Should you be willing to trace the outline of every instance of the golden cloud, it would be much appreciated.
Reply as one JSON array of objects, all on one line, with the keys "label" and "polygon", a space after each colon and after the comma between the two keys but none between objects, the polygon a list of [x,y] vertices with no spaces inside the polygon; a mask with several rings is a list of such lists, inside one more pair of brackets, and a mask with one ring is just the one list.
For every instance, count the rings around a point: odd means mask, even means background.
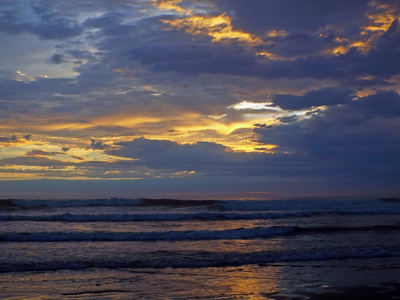
[{"label": "golden cloud", "polygon": [[171,26],[167,29],[174,29],[183,30],[187,33],[194,35],[207,35],[211,37],[213,42],[232,40],[236,40],[240,42],[247,43],[253,45],[257,45],[262,43],[262,40],[258,37],[242,31],[235,30],[232,25],[230,17],[224,14],[218,16],[202,15],[191,16],[173,20],[162,20],[162,22]]}]

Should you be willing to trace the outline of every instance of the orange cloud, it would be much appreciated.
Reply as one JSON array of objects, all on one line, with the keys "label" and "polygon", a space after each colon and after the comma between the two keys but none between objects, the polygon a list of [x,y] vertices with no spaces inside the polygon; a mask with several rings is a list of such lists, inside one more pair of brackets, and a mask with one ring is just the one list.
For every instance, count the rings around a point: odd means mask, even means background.
[{"label": "orange cloud", "polygon": [[235,30],[232,25],[230,17],[224,14],[218,16],[202,15],[191,16],[174,20],[162,20],[162,22],[169,25],[171,29],[183,30],[187,33],[194,35],[207,35],[211,37],[213,42],[231,40],[235,40],[254,45],[261,44],[262,40],[258,37],[242,31]]},{"label": "orange cloud", "polygon": [[189,14],[193,12],[189,9],[186,9],[178,5],[183,1],[181,0],[153,0],[153,4],[162,10],[173,10],[177,12],[179,14]]}]

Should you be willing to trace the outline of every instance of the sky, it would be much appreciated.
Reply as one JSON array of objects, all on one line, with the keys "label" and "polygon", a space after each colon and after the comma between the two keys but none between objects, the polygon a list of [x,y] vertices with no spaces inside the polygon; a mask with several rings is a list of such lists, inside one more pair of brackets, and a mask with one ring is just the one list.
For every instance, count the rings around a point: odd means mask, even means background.
[{"label": "sky", "polygon": [[81,198],[136,197],[191,199],[271,199],[321,197],[395,197],[400,193],[400,2],[396,0],[145,0],[0,0],[0,198]]}]

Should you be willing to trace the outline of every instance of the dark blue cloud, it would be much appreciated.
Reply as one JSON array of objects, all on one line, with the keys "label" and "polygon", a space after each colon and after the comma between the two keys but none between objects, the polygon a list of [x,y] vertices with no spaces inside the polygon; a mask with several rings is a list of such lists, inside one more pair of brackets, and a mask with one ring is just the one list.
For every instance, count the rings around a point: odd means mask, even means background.
[{"label": "dark blue cloud", "polygon": [[41,22],[30,30],[30,32],[35,34],[44,39],[48,39],[61,40],[73,37],[78,36],[83,33],[83,29],[77,21],[69,19],[63,18],[49,18],[51,19],[46,19]]},{"label": "dark blue cloud", "polygon": [[331,48],[341,45],[335,38],[335,34],[331,34],[326,37],[318,34],[313,35],[304,33],[296,33],[294,34],[289,34],[283,37],[275,37],[267,39],[267,45],[265,46],[255,47],[262,51],[264,47],[264,49],[280,57],[291,58],[295,58],[301,56],[308,55],[315,55]]},{"label": "dark blue cloud", "polygon": [[91,140],[91,144],[90,148],[93,150],[103,150],[107,148],[108,146],[108,145],[100,141],[98,142],[94,141],[96,140],[92,138]]},{"label": "dark blue cloud", "polygon": [[181,145],[177,143],[166,140],[151,140],[143,138],[138,138],[128,142],[121,142],[114,144],[121,147],[119,150],[113,149],[107,152],[113,155],[131,158],[140,160],[136,164],[144,165],[150,168],[158,169],[163,168],[178,170],[182,170],[193,169],[197,170],[207,168],[218,169],[218,166],[224,165],[234,160],[234,158],[228,154],[233,154],[226,151],[227,148],[218,144],[206,142],[199,142],[195,144],[187,144]]},{"label": "dark blue cloud", "polygon": [[59,155],[64,153],[62,152],[53,152],[55,151],[50,152],[40,149],[33,149],[35,150],[28,151],[26,154],[26,156],[54,156]]},{"label": "dark blue cloud", "polygon": [[254,131],[260,135],[260,142],[277,144],[282,151],[288,151],[295,154],[327,159],[332,158],[340,158],[344,164],[358,158],[368,159],[372,163],[383,157],[397,161],[399,160],[400,138],[396,130],[398,119],[400,115],[400,95],[394,92],[378,92],[377,94],[351,101],[344,105],[332,107],[326,111],[310,118],[297,122],[292,122],[274,126],[256,126]]},{"label": "dark blue cloud", "polygon": [[246,1],[224,0],[214,0],[213,2],[219,6],[225,11],[231,12],[235,26],[244,30],[257,33],[263,35],[270,30],[278,30],[282,29],[291,32],[309,31],[313,32],[328,25],[340,26],[349,30],[358,25],[356,22],[361,18],[365,17],[365,12],[369,8],[368,1],[360,0],[349,1],[343,0],[328,1],[310,0],[284,0],[280,1],[268,0],[252,0]]},{"label": "dark blue cloud", "polygon": [[[121,176],[166,177],[181,171],[196,171],[195,178],[208,184],[217,178],[228,187],[230,180],[246,182],[246,188],[251,188],[253,182],[272,189],[282,181],[296,182],[313,190],[308,182],[359,182],[358,188],[379,182],[380,186],[394,185],[400,181],[399,159],[400,145],[398,130],[400,104],[399,93],[381,90],[396,84],[394,76],[400,72],[400,34],[399,21],[395,20],[385,34],[372,40],[372,48],[365,53],[354,47],[340,56],[327,55],[328,50],[338,46],[346,47],[361,37],[360,32],[374,21],[367,18],[367,12],[384,12],[384,8],[373,7],[369,1],[252,0],[242,1],[223,0],[205,1],[217,6],[205,13],[212,6],[202,6],[203,18],[224,13],[231,18],[234,29],[258,36],[263,41],[254,45],[235,40],[213,41],[209,35],[192,35],[187,32],[168,27],[162,20],[176,20],[186,16],[173,14],[173,9],[164,15],[147,1],[71,1],[41,0],[22,8],[21,2],[5,1],[0,8],[0,30],[10,35],[27,33],[35,35],[41,43],[55,46],[54,53],[46,53],[42,58],[45,68],[61,68],[73,65],[78,75],[73,78],[34,78],[1,71],[0,86],[0,114],[3,120],[19,123],[20,129],[27,124],[46,125],[50,123],[87,124],[89,129],[52,130],[52,138],[57,135],[57,141],[50,149],[28,151],[26,156],[1,159],[0,165],[26,164],[31,166],[70,167],[86,171],[85,176],[98,178],[117,175],[104,175],[110,171],[121,172]],[[184,118],[187,110],[228,125],[265,114],[268,110],[236,110],[228,107],[245,100],[261,103],[269,101],[285,110],[302,110],[321,105],[329,106],[327,110],[296,115],[280,110],[280,125],[255,124],[254,130],[262,151],[266,143],[279,145],[275,153],[251,153],[235,152],[222,144],[206,142],[188,144],[169,141],[141,138],[114,144],[93,139],[88,143],[90,136],[114,138],[125,136],[156,136],[171,129],[164,138],[181,136],[176,121],[168,118],[172,114]],[[53,150],[61,145],[66,157],[76,147],[87,147],[91,155],[102,152],[132,160],[116,161],[90,161],[88,157],[72,156],[79,161],[67,162],[46,157],[62,154]],[[214,140],[222,143],[233,137],[245,143],[251,129],[238,128],[228,137],[211,129],[193,131],[193,140]],[[120,114],[134,118],[142,112],[160,119],[169,116],[163,122],[127,127],[113,125]],[[2,132],[0,142],[4,148],[19,142],[27,144],[28,138],[21,139],[9,132]],[[376,94],[352,100],[362,87],[372,87]],[[44,139],[49,133],[34,127],[30,132]],[[272,60],[258,54],[265,51],[275,54],[280,60]],[[272,30],[285,30],[275,36],[266,34]],[[305,93],[301,97],[290,93],[297,87],[296,94]],[[382,1],[392,7],[398,2]],[[193,7],[191,1],[185,1],[185,7]],[[18,129],[22,137],[28,130]],[[73,176],[66,171],[63,176]],[[290,191],[292,184],[285,184]]]},{"label": "dark blue cloud", "polygon": [[[345,54],[334,56],[328,56],[317,53],[334,45],[334,37],[322,39],[318,37],[303,34],[291,35],[271,44],[260,45],[252,49],[240,44],[230,43],[212,43],[208,37],[193,40],[190,34],[173,31],[154,31],[155,26],[159,26],[160,19],[154,18],[138,25],[135,29],[136,35],[128,35],[105,37],[99,44],[102,50],[107,51],[113,58],[113,62],[120,65],[133,64],[138,61],[154,70],[159,72],[172,71],[179,73],[192,74],[208,73],[213,74],[225,74],[255,76],[270,79],[284,78],[295,79],[304,78],[327,79],[333,79],[341,81],[347,85],[351,83],[357,86],[365,86],[387,84],[384,80],[400,72],[398,65],[400,65],[399,44],[400,33],[398,22],[394,21],[390,29],[375,42],[370,52],[364,54],[356,48],[352,48]],[[289,60],[269,60],[256,56],[256,52],[266,48],[277,54],[291,57],[302,56]]]},{"label": "dark blue cloud", "polygon": [[0,30],[12,34],[31,33],[36,35],[42,39],[62,40],[78,36],[83,33],[83,28],[75,18],[69,18],[59,15],[40,2],[35,5],[28,3],[22,3],[14,6],[12,3],[7,3],[2,7],[0,7]]},{"label": "dark blue cloud", "polygon": [[234,46],[229,46],[213,44],[212,45],[190,44],[177,44],[173,45],[147,45],[143,47],[132,49],[131,56],[140,60],[143,64],[151,66],[154,71],[175,71],[188,74],[211,73],[211,74],[222,73],[228,73],[236,75],[247,75],[252,73],[252,68],[256,67],[257,59],[243,48]]},{"label": "dark blue cloud", "polygon": [[321,105],[333,106],[339,104],[346,104],[353,100],[349,90],[338,89],[334,88],[324,88],[326,89],[312,91],[301,96],[297,96],[288,94],[278,94],[273,97],[273,103],[278,106],[284,109],[292,110],[296,110],[305,108],[309,108],[313,106],[323,106]]},{"label": "dark blue cloud", "polygon": [[400,137],[398,133],[398,121],[400,117],[400,96],[393,92],[380,92],[374,95],[362,98],[344,105],[333,107],[323,113],[301,121],[295,120],[275,126],[264,126],[260,123],[253,129],[259,136],[259,142],[277,144],[281,155],[271,156],[271,161],[276,168],[274,172],[281,174],[286,169],[286,176],[294,175],[309,178],[316,176],[325,179],[330,178],[333,182],[340,178],[353,182],[361,180],[367,189],[367,185],[381,184],[387,186],[394,185],[400,181]]},{"label": "dark blue cloud", "polygon": [[60,54],[54,54],[49,61],[52,64],[61,64],[65,62],[67,62],[67,60],[66,60],[64,55]]},{"label": "dark blue cloud", "polygon": [[15,135],[14,135],[10,137],[1,137],[0,135],[0,143],[14,143],[18,142],[18,137]]}]

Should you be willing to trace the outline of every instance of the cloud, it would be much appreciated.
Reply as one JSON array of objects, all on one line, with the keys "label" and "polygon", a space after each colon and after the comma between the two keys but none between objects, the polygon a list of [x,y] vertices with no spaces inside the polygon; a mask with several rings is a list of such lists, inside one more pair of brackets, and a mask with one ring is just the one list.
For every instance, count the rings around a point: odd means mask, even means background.
[{"label": "cloud", "polygon": [[102,142],[96,142],[95,139],[91,139],[91,144],[90,148],[93,150],[103,150],[109,146],[107,145]]},{"label": "cloud", "polygon": [[[249,23],[254,22],[254,28],[261,28],[260,23],[267,22],[277,25],[283,20],[277,12],[282,11],[288,14],[284,24],[291,24],[287,34],[269,37],[250,48],[233,37],[230,44],[212,37],[213,26],[207,24],[206,20],[211,20],[213,15],[193,15],[193,18],[202,18],[204,22],[196,21],[190,17],[178,18],[171,16],[164,16],[145,19],[132,26],[128,34],[124,29],[127,25],[118,23],[118,19],[113,16],[106,16],[90,22],[99,22],[98,26],[106,26],[104,19],[112,18],[110,23],[120,35],[115,34],[111,37],[104,35],[100,43],[101,49],[113,52],[114,62],[117,55],[120,64],[139,62],[155,71],[162,72],[175,72],[187,74],[225,74],[262,77],[267,79],[280,78],[302,78],[331,79],[355,82],[356,77],[381,76],[386,79],[398,73],[395,67],[398,63],[398,56],[393,55],[390,49],[396,48],[398,36],[396,21],[394,21],[390,30],[379,38],[371,40],[372,49],[364,54],[363,41],[358,41],[364,26],[368,20],[365,14],[370,7],[366,1],[355,1],[349,6],[342,6],[342,0],[335,4],[316,1],[309,3],[290,1],[290,5],[271,1],[252,1],[254,5],[231,1],[216,3],[225,9],[233,9],[232,17],[233,23],[248,13]],[[342,29],[347,27],[343,25],[341,19],[352,23],[352,32],[343,33]],[[282,59],[267,59],[259,54],[266,51]],[[295,28],[301,27],[315,29],[303,32],[295,32]],[[357,84],[374,84],[374,82],[370,80],[359,80]],[[322,27],[332,23],[336,26],[325,32]],[[239,27],[242,32],[254,32],[249,28]],[[272,21],[266,21],[265,14],[273,16]],[[168,31],[161,25],[166,23],[170,26]],[[277,32],[277,28],[268,28]],[[128,44],[135,45],[129,49]],[[390,55],[380,55],[386,52]],[[311,15],[306,19],[304,15]]]},{"label": "cloud", "polygon": [[80,160],[85,160],[85,158],[80,156],[73,155],[70,157]]},{"label": "cloud", "polygon": [[[186,33],[163,31],[163,39],[156,37],[161,33],[157,32],[153,33],[151,38],[146,38],[147,34],[138,36],[134,39],[135,45],[129,49],[125,49],[118,45],[126,45],[119,38],[105,39],[102,42],[103,49],[115,53],[124,53],[125,58],[130,58],[130,62],[121,58],[120,63],[131,63],[137,61],[157,72],[175,72],[193,75],[200,74],[224,74],[259,77],[267,79],[285,78],[292,79],[308,78],[323,79],[331,79],[359,85],[387,84],[381,79],[387,79],[399,73],[397,66],[400,62],[397,53],[399,34],[397,22],[395,20],[387,32],[373,42],[371,51],[364,53],[362,49],[350,45],[350,41],[338,42],[334,35],[323,37],[312,36],[305,34],[290,35],[279,40],[252,48],[236,43],[230,44],[206,42],[201,39],[188,41]],[[262,53],[264,48],[278,56],[288,57],[293,59],[267,59],[256,53]],[[347,48],[344,53],[335,55],[323,52],[343,44]],[[153,23],[157,20],[153,19]]]},{"label": "cloud", "polygon": [[9,138],[7,137],[0,137],[0,142],[3,143],[10,143],[17,142],[17,137],[18,136],[14,135],[13,136]]},{"label": "cloud", "polygon": [[[360,1],[251,0],[245,1],[221,0],[108,1],[98,0],[82,1],[40,0],[32,2],[4,0],[0,8],[0,34],[15,44],[9,44],[9,57],[19,57],[0,71],[0,115],[1,119],[0,146],[8,147],[0,159],[1,171],[13,176],[13,172],[40,177],[87,178],[193,178],[205,183],[206,188],[216,179],[227,187],[232,178],[251,187],[253,182],[271,189],[283,182],[295,182],[306,187],[308,182],[359,182],[361,187],[386,180],[392,183],[398,179],[399,123],[399,99],[400,31],[396,3],[391,1]],[[33,75],[19,67],[32,60]],[[19,52],[22,40],[25,50],[34,45],[35,51]]]},{"label": "cloud", "polygon": [[26,156],[53,156],[57,155],[64,154],[63,152],[49,152],[42,149],[33,149],[35,150],[28,151],[26,154]]},{"label": "cloud", "polygon": [[128,164],[132,167],[139,166],[143,166],[158,173],[170,176],[180,175],[201,176],[241,176],[248,175],[252,176],[258,174],[252,174],[255,165],[262,163],[263,156],[259,153],[234,152],[229,148],[220,144],[208,142],[199,142],[192,144],[181,144],[165,140],[152,140],[144,138],[138,138],[131,141],[115,143],[118,149],[107,150],[106,153],[119,157],[135,159]]},{"label": "cloud", "polygon": [[213,2],[225,11],[231,11],[234,18],[234,25],[240,28],[263,35],[271,30],[302,31],[307,31],[312,32],[322,27],[323,28],[328,25],[335,26],[342,26],[350,29],[354,26],[353,22],[363,17],[369,7],[367,1],[359,0],[355,0],[350,3],[343,0],[330,1],[306,0],[287,0],[283,1],[265,0],[251,0],[246,2],[230,0],[214,0]]},{"label": "cloud", "polygon": [[[34,166],[41,167],[65,167],[71,165],[70,163],[61,160],[53,159],[44,156],[36,155],[31,155],[33,156],[26,155],[28,156],[23,156],[8,158],[4,158],[0,160],[0,166],[23,166],[30,167]],[[36,171],[38,170],[34,170],[34,172]]]},{"label": "cloud", "polygon": [[[125,35],[129,32],[120,29],[127,28],[132,28],[132,26],[128,26],[124,27],[122,24],[126,15],[118,12],[109,12],[104,14],[99,17],[89,17],[81,24],[85,27],[91,29],[101,29],[103,35],[107,35],[111,36],[115,35],[121,35],[119,34]],[[117,28],[119,30],[113,30]]]},{"label": "cloud", "polygon": [[22,1],[18,3],[12,3],[7,0],[0,10],[0,30],[4,31],[10,34],[20,34],[26,32],[34,34],[43,39],[48,39],[61,40],[78,36],[83,33],[83,29],[76,19],[58,16],[56,12],[49,9],[40,1],[34,5],[28,5]]},{"label": "cloud", "polygon": [[77,21],[69,19],[63,18],[52,18],[48,19],[42,17],[42,21],[30,31],[35,34],[36,34],[41,38],[46,39],[50,39],[61,40],[73,37],[78,36],[83,33],[83,29]]},{"label": "cloud", "polygon": [[298,96],[287,94],[278,94],[273,96],[273,103],[278,106],[284,109],[293,110],[308,108],[315,106],[333,106],[339,104],[347,104],[352,101],[352,97],[349,90],[340,89],[332,88],[324,88],[326,89],[312,91],[305,94],[306,95]]},{"label": "cloud", "polygon": [[112,150],[107,153],[117,156],[126,157],[140,160],[140,164],[145,165],[151,168],[170,168],[180,170],[192,166],[196,166],[216,164],[220,164],[227,161],[226,153],[227,147],[213,143],[201,142],[194,144],[185,144],[181,145],[177,143],[166,140],[151,140],[144,138],[138,138],[128,142],[120,142],[115,144],[116,146],[120,146],[121,148],[117,150]]},{"label": "cloud", "polygon": [[[257,126],[253,129],[259,136],[260,141],[266,143],[274,143],[278,145],[277,150],[298,161],[317,160],[322,167],[325,163],[329,167],[324,169],[339,177],[341,172],[362,178],[374,178],[382,176],[391,182],[399,179],[398,174],[400,163],[398,154],[400,150],[400,137],[397,132],[400,116],[400,95],[393,92],[379,92],[374,95],[364,97],[340,106],[331,107],[323,113],[310,118],[274,126]],[[304,165],[304,171],[310,168]]]},{"label": "cloud", "polygon": [[52,64],[61,64],[65,62],[67,62],[67,61],[64,56],[65,55],[59,54],[54,54],[50,60],[48,61]]},{"label": "cloud", "polygon": [[233,46],[213,44],[209,45],[195,44],[181,44],[159,45],[155,44],[153,45],[143,45],[131,50],[132,58],[139,59],[145,65],[150,65],[154,71],[172,71],[189,74],[194,74],[207,73],[211,74],[226,73],[234,75],[254,75],[252,69],[257,68],[257,58],[245,49],[239,46]]},{"label": "cloud", "polygon": [[11,135],[13,136],[9,137],[0,136],[0,146],[7,147],[12,146],[16,144],[23,144],[28,142],[29,140],[30,142],[31,136],[29,135],[27,135],[22,138],[20,138],[16,135]]}]

